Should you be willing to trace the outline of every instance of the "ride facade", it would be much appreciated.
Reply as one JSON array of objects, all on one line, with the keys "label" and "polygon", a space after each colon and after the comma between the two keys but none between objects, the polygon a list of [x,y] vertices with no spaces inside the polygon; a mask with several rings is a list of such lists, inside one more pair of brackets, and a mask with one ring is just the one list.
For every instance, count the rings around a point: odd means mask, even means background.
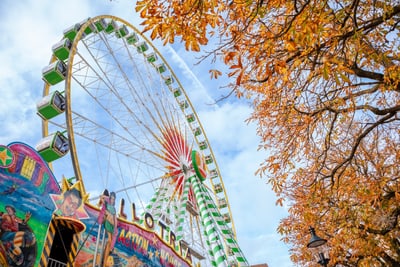
[{"label": "ride facade", "polygon": [[[129,222],[121,217],[117,218],[115,206],[115,194],[105,192],[99,206],[93,206],[87,203],[87,196],[83,195],[82,188],[80,182],[72,184],[64,178],[61,188],[48,165],[36,150],[24,143],[15,142],[6,146],[1,146],[0,187],[1,234],[0,241],[0,266],[192,266],[192,260],[191,251],[183,244],[178,244],[172,231],[168,234],[171,236],[167,239],[162,238],[165,234],[156,231],[155,222],[151,214],[145,214],[145,222],[143,227],[134,222]],[[111,253],[99,248],[104,246],[109,241]]]},{"label": "ride facade", "polygon": [[44,84],[43,98],[37,102],[37,112],[42,122],[42,139],[34,148],[27,144],[18,142],[0,146],[0,266],[183,266],[249,266],[237,242],[228,196],[212,150],[199,119],[182,85],[162,55],[136,28],[126,21],[114,16],[101,15],[75,24],[65,30],[60,41],[53,46],[50,62],[42,71]]}]

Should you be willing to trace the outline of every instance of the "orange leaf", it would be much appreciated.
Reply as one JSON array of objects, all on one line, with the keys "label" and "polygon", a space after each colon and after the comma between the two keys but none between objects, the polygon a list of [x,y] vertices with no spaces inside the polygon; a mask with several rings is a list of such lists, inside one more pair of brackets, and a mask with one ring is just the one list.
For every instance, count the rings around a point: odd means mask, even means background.
[{"label": "orange leaf", "polygon": [[212,70],[209,70],[209,72],[211,75],[211,79],[217,79],[221,74],[222,76],[222,72],[218,70],[214,69],[210,69]]}]

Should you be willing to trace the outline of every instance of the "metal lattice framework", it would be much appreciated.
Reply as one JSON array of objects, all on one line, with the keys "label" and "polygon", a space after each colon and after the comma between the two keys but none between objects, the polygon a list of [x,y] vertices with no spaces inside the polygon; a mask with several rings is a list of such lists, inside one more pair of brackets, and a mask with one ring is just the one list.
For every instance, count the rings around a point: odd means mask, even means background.
[{"label": "metal lattice framework", "polygon": [[[44,98],[48,97],[56,92],[65,98],[65,116],[43,116],[43,137],[55,132],[65,132],[68,138],[69,153],[63,157],[58,158],[50,163],[56,175],[64,175],[83,182],[85,192],[90,194],[92,202],[105,189],[116,192],[118,198],[136,204],[138,211],[151,213],[156,221],[161,221],[192,249],[201,266],[248,266],[247,262],[236,242],[234,226],[227,194],[212,150],[199,119],[186,93],[177,77],[159,51],[131,24],[117,17],[104,15],[82,21],[64,31],[64,35],[59,44],[54,46],[50,65],[60,64],[52,70],[59,68],[62,79],[45,74]],[[201,162],[194,164],[194,158]]]}]

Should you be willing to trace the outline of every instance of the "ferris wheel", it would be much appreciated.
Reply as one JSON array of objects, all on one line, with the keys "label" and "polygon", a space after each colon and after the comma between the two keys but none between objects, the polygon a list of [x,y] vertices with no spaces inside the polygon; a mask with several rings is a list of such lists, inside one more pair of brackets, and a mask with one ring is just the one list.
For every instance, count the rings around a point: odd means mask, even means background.
[{"label": "ferris wheel", "polygon": [[248,266],[247,262],[236,241],[234,226],[227,193],[213,152],[199,119],[182,85],[164,58],[146,37],[142,35],[133,25],[118,17],[103,15],[83,20],[65,30],[61,39],[52,49],[53,54],[47,67],[43,69],[44,90],[42,100],[37,103],[38,113],[43,119],[43,138],[36,148],[50,164],[56,176],[62,175],[82,182],[84,191],[90,195],[90,200],[94,202],[104,189],[117,193],[117,198],[129,205],[134,204],[139,213],[151,212],[155,221],[160,220],[176,233],[176,240],[185,240],[192,250],[201,266]]}]

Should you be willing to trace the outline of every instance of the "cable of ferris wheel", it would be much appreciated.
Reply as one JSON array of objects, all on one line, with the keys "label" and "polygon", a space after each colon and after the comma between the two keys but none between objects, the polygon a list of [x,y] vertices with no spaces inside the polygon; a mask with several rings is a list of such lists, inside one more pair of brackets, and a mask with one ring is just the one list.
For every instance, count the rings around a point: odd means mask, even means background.
[{"label": "cable of ferris wheel", "polygon": [[[155,178],[145,182],[130,186],[114,191],[116,193],[118,193],[123,192],[127,190],[132,189],[148,184],[159,180],[163,178],[165,178],[165,176],[161,176],[156,178]],[[100,198],[100,196],[95,196],[97,197],[90,198],[89,201],[91,201],[96,200]],[[168,178],[170,178],[169,176]]]}]

